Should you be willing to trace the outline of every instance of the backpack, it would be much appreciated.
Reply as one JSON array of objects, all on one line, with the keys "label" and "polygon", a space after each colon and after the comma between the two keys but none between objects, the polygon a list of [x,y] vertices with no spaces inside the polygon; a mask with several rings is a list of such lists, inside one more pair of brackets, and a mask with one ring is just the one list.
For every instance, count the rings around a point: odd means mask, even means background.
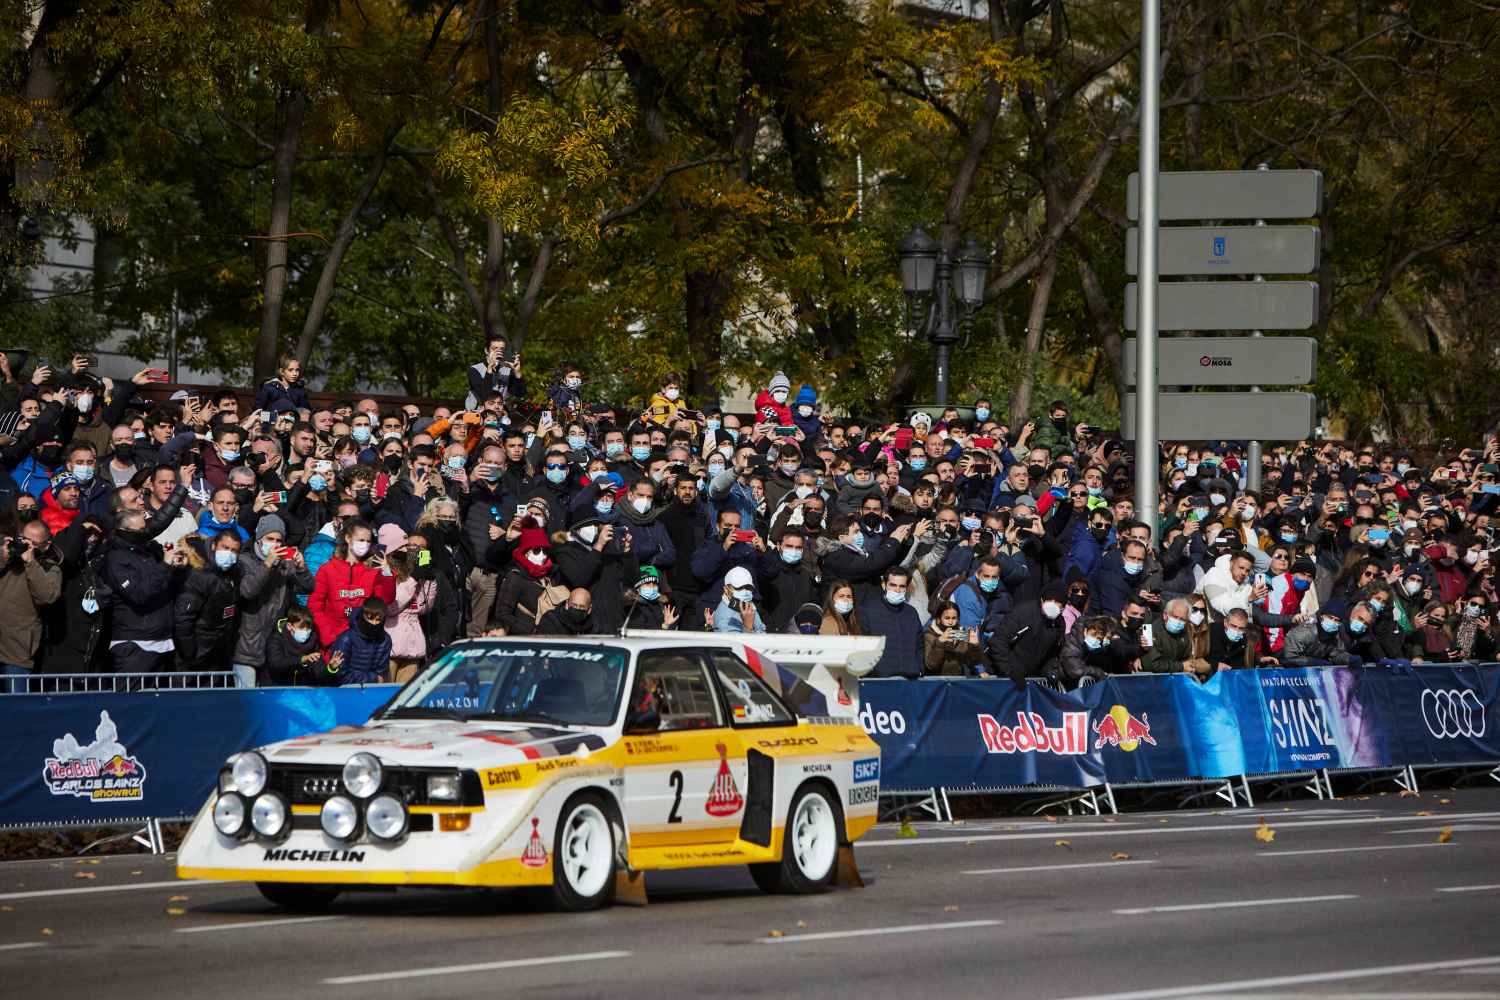
[{"label": "backpack", "polygon": [[953,599],[953,594],[968,580],[968,574],[958,574],[947,578],[930,594],[928,602],[928,616],[936,616],[940,607],[945,603]]},{"label": "backpack", "polygon": [[541,591],[538,598],[533,620],[535,625],[539,625],[543,617],[549,612],[566,604],[570,591],[568,587],[560,585],[553,585],[545,577],[541,585]]}]

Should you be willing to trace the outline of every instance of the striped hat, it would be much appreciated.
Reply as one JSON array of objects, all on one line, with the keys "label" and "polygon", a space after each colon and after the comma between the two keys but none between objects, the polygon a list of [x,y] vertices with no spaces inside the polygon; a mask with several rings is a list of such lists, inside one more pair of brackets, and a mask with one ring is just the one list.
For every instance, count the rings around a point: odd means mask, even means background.
[{"label": "striped hat", "polygon": [[778,370],[770,381],[769,386],[770,391],[774,392],[779,389],[789,393],[790,389],[790,381],[784,372]]}]

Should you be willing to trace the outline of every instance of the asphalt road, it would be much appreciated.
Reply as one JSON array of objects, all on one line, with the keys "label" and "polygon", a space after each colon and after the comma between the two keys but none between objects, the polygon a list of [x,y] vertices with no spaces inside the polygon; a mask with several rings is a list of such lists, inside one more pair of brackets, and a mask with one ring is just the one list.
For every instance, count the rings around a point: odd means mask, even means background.
[{"label": "asphalt road", "polygon": [[[651,905],[575,915],[535,911],[513,893],[415,892],[345,896],[328,917],[300,918],[277,913],[247,884],[173,883],[172,859],[141,856],[0,864],[0,995],[55,998],[214,997],[494,997],[857,996],[929,1000],[985,996],[1106,1000],[1179,996],[1500,998],[1500,788],[1272,804],[1254,810],[1135,813],[1109,818],[918,824],[915,839],[882,825],[857,849],[867,888],[799,898],[762,896],[740,868],[651,875]],[[1275,835],[1269,844],[1255,837],[1261,816]]]}]

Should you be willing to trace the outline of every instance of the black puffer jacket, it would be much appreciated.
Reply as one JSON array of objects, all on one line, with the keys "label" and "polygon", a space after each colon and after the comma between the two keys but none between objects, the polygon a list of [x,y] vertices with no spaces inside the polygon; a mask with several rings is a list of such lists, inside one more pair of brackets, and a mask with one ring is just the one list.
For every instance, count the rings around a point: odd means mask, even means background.
[{"label": "black puffer jacket", "polygon": [[190,568],[174,603],[174,642],[179,670],[224,670],[230,667],[238,632],[237,603],[240,571],[238,565],[226,572],[205,566],[196,552],[190,549]]},{"label": "black puffer jacket", "polygon": [[1064,635],[1061,614],[1055,619],[1049,619],[1041,612],[1040,601],[1032,601],[1018,607],[1006,618],[1002,627],[992,634],[987,645],[987,653],[992,673],[1006,675],[1019,685],[1029,678],[1054,674]]},{"label": "black puffer jacket", "polygon": [[100,578],[113,597],[111,631],[111,641],[159,641],[173,638],[173,608],[174,578],[183,572],[169,567],[162,561],[162,547],[149,539],[126,538],[117,533],[104,557]]}]

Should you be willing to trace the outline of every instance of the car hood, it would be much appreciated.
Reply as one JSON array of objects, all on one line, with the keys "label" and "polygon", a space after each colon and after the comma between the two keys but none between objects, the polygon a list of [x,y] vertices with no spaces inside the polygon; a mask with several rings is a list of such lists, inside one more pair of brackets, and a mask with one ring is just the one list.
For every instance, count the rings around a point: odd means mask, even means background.
[{"label": "car hood", "polygon": [[363,726],[345,726],[268,745],[261,750],[273,764],[343,764],[354,752],[369,751],[387,763],[400,766],[472,767],[514,765],[565,755],[585,755],[604,748],[608,741],[598,733],[541,726],[512,725],[441,720],[378,722]]}]

